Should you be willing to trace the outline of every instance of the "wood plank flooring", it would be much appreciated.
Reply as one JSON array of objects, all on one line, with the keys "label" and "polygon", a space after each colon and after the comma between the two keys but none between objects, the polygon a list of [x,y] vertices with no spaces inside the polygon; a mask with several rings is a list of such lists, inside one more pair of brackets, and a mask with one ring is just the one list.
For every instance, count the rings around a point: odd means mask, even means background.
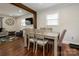
[{"label": "wood plank flooring", "polygon": [[[0,56],[42,56],[42,49],[41,49],[38,47],[39,48],[37,54],[34,53],[31,45],[29,52],[26,47],[25,49],[24,47],[23,38],[16,38],[16,39],[10,42],[4,43],[5,44],[0,44]],[[79,56],[79,49],[71,49],[69,46],[69,45],[64,44],[62,48],[62,52],[61,52],[63,56]],[[45,55],[48,56],[53,56],[52,51],[52,50],[49,46],[49,52],[46,48]],[[58,51],[58,56],[60,53],[60,51]]]}]

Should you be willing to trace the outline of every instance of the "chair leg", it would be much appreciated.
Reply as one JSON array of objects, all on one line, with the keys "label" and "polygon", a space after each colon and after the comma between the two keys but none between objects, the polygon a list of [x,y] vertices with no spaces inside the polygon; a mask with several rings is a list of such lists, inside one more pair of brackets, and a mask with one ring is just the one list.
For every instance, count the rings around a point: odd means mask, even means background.
[{"label": "chair leg", "polygon": [[47,53],[48,51],[48,43],[47,45]]},{"label": "chair leg", "polygon": [[28,42],[28,49],[29,51],[30,43],[30,42]]},{"label": "chair leg", "polygon": [[35,41],[33,44],[33,53],[35,49]]},{"label": "chair leg", "polygon": [[61,54],[62,51],[60,46],[59,49],[60,53],[59,56],[61,56],[62,52]]},{"label": "chair leg", "polygon": [[[52,48],[50,49],[54,49],[53,46],[54,48],[54,44],[52,44]],[[52,56],[54,52],[54,50],[50,50],[52,51]]]},{"label": "chair leg", "polygon": [[36,45],[36,49],[35,53],[37,56],[37,43]]},{"label": "chair leg", "polygon": [[43,57],[45,54],[45,46],[43,46]]}]

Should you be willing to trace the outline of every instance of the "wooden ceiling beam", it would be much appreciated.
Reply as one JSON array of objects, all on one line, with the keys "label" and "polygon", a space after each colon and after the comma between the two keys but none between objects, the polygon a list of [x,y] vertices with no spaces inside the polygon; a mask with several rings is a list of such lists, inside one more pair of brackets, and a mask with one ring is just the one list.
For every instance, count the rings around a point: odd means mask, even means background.
[{"label": "wooden ceiling beam", "polygon": [[34,20],[33,19],[34,27],[35,28],[37,28],[37,12],[30,8],[26,6],[21,3],[9,3],[15,6],[25,10],[33,14]]},{"label": "wooden ceiling beam", "polygon": [[10,3],[13,5],[23,9],[29,12],[34,14],[35,13],[37,12],[32,9],[26,6],[21,3]]}]

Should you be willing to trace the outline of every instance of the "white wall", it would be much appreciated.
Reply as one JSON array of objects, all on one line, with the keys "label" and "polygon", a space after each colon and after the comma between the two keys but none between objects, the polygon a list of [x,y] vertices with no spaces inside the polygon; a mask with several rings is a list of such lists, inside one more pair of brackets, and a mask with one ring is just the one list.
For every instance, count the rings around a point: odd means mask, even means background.
[{"label": "white wall", "polygon": [[22,30],[24,28],[33,28],[33,25],[29,25],[25,26],[26,27],[21,26],[21,21],[27,18],[32,17],[34,16],[31,14],[26,14],[28,15],[24,15],[17,18],[17,27],[18,27],[17,31]]},{"label": "white wall", "polygon": [[[70,43],[79,44],[79,26],[78,28],[79,22],[79,4],[63,4],[53,7],[51,7],[42,11],[39,11],[38,14],[37,19],[38,17],[37,22],[37,27],[39,28],[45,26],[46,26],[46,15],[51,14],[58,12],[59,14],[59,25],[57,26],[48,26],[51,27],[55,30],[53,31],[57,31],[60,32],[64,29],[68,29],[67,30],[65,37],[63,41],[65,43]],[[73,38],[72,39],[72,37],[73,37]]]},{"label": "white wall", "polygon": [[4,17],[2,23],[3,21],[3,28],[5,28],[5,30],[10,31],[19,31],[23,28],[27,28],[28,27],[32,28],[33,26],[34,25],[30,25],[25,27],[21,26],[21,20],[25,19],[26,18],[33,17],[33,15],[29,13],[30,14],[28,14],[21,16],[15,18],[15,22],[14,25],[10,26],[6,25],[5,22],[4,18],[8,17],[10,16],[2,15],[0,14],[1,17]]}]

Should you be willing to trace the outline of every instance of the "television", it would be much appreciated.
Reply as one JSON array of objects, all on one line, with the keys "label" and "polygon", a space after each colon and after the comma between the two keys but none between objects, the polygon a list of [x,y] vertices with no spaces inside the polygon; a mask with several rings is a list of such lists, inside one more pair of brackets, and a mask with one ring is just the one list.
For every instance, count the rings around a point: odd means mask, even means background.
[{"label": "television", "polygon": [[33,18],[26,18],[25,20],[25,24],[28,25],[32,25],[33,23]]},{"label": "television", "polygon": [[0,28],[0,32],[2,32],[2,28]]}]

